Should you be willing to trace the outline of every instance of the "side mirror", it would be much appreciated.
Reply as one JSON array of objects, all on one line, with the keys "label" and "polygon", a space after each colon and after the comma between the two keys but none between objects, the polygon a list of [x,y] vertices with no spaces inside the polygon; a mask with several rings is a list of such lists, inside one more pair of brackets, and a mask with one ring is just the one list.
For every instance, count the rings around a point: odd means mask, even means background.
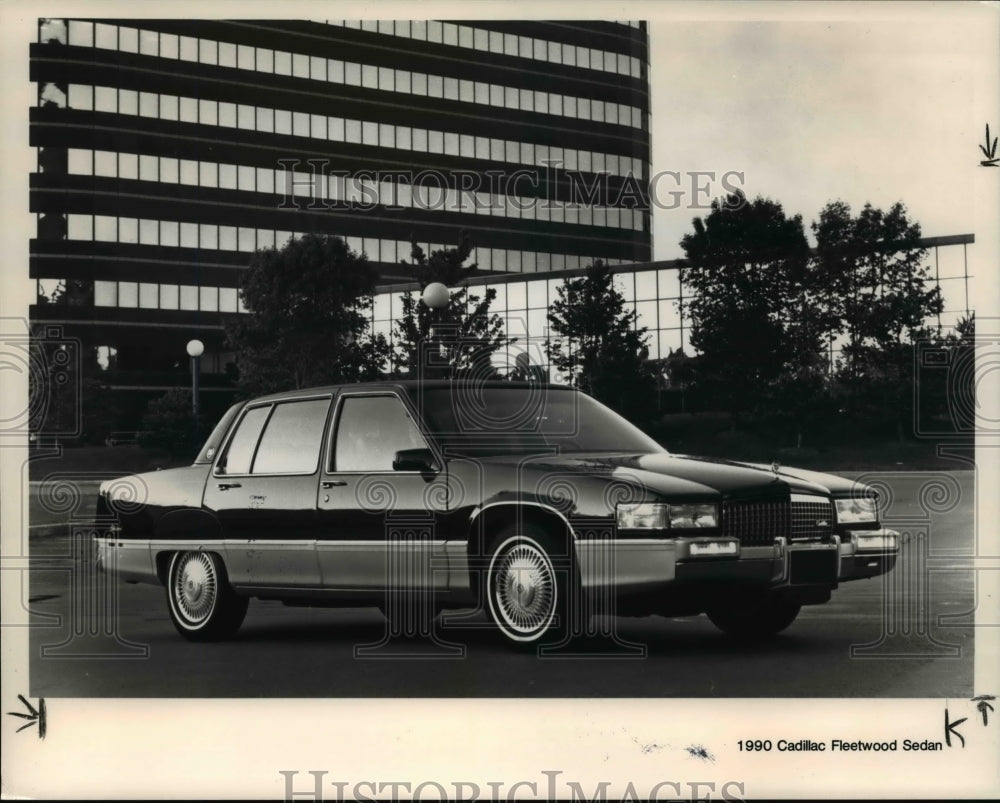
[{"label": "side mirror", "polygon": [[398,471],[410,471],[429,472],[436,471],[437,467],[431,450],[426,448],[398,450],[394,455],[393,470]]}]

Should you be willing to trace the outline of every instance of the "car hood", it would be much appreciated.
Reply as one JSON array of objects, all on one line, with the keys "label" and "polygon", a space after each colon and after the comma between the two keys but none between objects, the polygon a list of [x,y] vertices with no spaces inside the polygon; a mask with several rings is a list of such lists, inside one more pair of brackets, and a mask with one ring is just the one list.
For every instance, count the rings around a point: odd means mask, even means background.
[{"label": "car hood", "polygon": [[[787,499],[790,494],[844,495],[859,487],[856,483],[833,475],[788,467],[779,467],[721,459],[664,453],[638,454],[587,454],[551,456],[541,456],[525,461],[522,457],[518,462],[526,469],[546,473],[575,474],[604,477],[610,481],[619,481],[645,488],[649,492],[675,498],[680,496],[693,501],[713,499]],[[506,462],[506,458],[492,459]]]}]

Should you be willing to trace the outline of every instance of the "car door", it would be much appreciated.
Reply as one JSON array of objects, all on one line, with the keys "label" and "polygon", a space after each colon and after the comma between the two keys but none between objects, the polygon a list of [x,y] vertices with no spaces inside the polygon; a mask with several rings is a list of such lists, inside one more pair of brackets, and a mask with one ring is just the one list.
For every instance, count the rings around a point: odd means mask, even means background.
[{"label": "car door", "polygon": [[316,554],[317,511],[316,498],[320,458],[332,395],[248,405],[216,461],[205,489],[204,507],[218,517],[225,541],[227,570],[234,585],[251,588],[299,589],[320,587],[321,579]]},{"label": "car door", "polygon": [[447,574],[443,549],[444,539],[438,531],[440,514],[446,509],[447,491],[441,456],[434,454],[434,469],[400,471],[392,467],[397,451],[431,448],[402,397],[393,391],[344,393],[338,398],[336,419],[321,479],[317,505],[322,534],[317,537],[317,554],[324,587],[381,593],[387,586],[395,589],[446,588]]}]

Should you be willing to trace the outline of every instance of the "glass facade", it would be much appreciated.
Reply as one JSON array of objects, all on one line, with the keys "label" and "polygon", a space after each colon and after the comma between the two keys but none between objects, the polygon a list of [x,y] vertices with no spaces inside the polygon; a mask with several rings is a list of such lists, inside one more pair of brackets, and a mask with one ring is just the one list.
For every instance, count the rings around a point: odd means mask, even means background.
[{"label": "glass facade", "polygon": [[[30,275],[40,288],[70,281],[75,301],[37,304],[35,317],[61,322],[83,338],[116,350],[120,368],[154,368],[155,339],[200,336],[210,351],[223,349],[223,314],[240,312],[239,280],[252,252],[307,233],[336,234],[376,264],[385,286],[411,281],[411,240],[427,251],[453,247],[468,234],[480,273],[522,275],[580,269],[599,259],[616,266],[649,261],[652,255],[649,209],[626,188],[643,187],[650,174],[648,42],[644,23],[632,21],[547,22],[543,21],[63,19],[39,19],[37,40],[30,46],[34,104],[30,111],[30,137],[37,159],[31,178],[31,209],[37,217],[30,248]],[[174,356],[178,344],[159,349]]]},{"label": "glass facade", "polygon": [[[684,285],[679,260],[615,269],[614,284],[626,302],[626,309],[637,313],[636,328],[646,328],[650,359],[663,359],[682,348],[686,355],[696,354],[690,343],[690,322],[683,317],[684,300],[691,297],[691,290]],[[558,288],[567,276],[579,275],[565,271],[561,276],[512,278],[508,277],[498,281],[478,280],[469,287],[469,294],[482,296],[491,287],[498,293],[490,311],[500,314],[505,320],[507,334],[519,340],[511,349],[513,353],[524,350],[548,373],[549,367],[544,358],[544,344],[550,336],[547,314],[551,301],[557,298]],[[947,238],[943,244],[936,244],[933,238],[928,241],[927,267],[932,281],[940,288],[944,302],[943,312],[927,323],[945,333],[973,310],[969,303],[969,281],[975,277],[969,273],[967,245],[972,241],[971,235]],[[397,289],[375,295],[370,313],[373,329],[391,341],[395,323],[402,315],[402,296],[413,289]],[[829,355],[831,365],[840,355],[840,343],[833,342]]]}]

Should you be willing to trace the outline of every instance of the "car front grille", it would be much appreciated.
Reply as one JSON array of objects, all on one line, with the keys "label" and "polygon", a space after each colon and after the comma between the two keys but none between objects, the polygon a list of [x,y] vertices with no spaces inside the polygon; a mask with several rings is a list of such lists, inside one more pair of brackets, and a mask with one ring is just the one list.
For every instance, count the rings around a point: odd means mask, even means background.
[{"label": "car front grille", "polygon": [[805,540],[826,540],[833,534],[834,515],[833,506],[830,501],[817,498],[817,501],[800,501],[793,499],[790,504],[790,540],[794,541]]},{"label": "car front grille", "polygon": [[738,538],[742,546],[771,545],[777,537],[783,537],[792,541],[813,540],[827,540],[833,532],[833,507],[831,502],[817,498],[817,501],[733,502],[725,502],[722,506],[722,531],[724,536]]}]

